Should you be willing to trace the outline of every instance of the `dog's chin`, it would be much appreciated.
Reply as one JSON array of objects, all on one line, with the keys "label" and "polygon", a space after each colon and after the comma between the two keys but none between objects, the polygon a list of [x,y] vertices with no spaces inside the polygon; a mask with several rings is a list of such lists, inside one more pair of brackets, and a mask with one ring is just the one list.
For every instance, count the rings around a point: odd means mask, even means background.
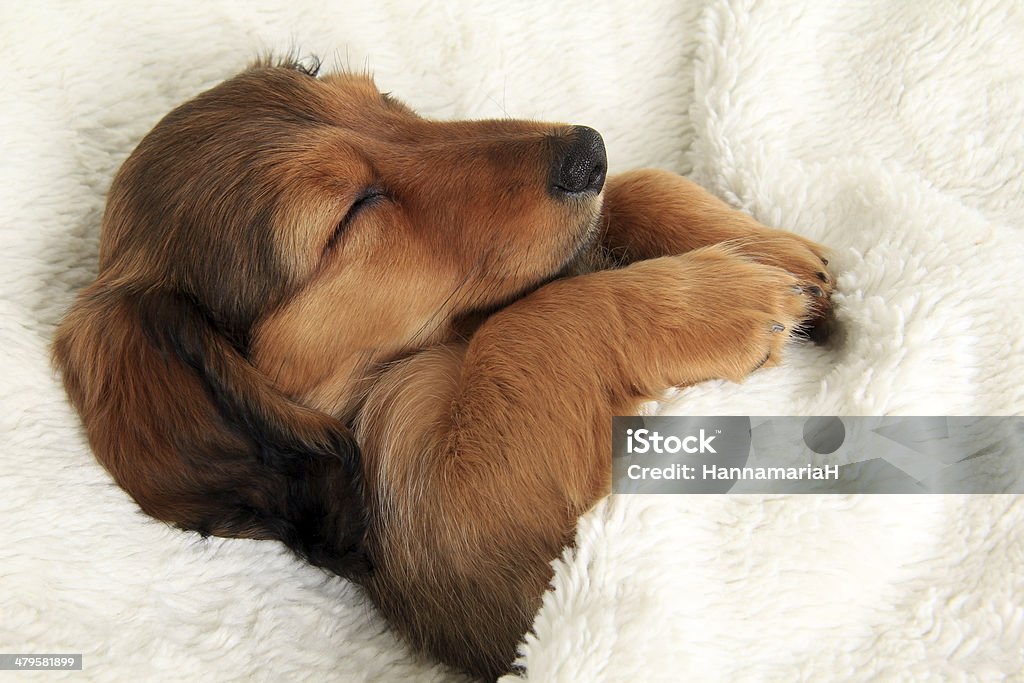
[{"label": "dog's chin", "polygon": [[571,277],[614,267],[614,262],[600,245],[599,212],[582,224],[567,253],[555,268],[532,283],[494,304],[468,311],[453,319],[453,329],[462,335],[468,337],[482,321],[494,313],[550,283],[560,279]]},{"label": "dog's chin", "polygon": [[551,271],[541,277],[533,284],[526,288],[514,298],[518,299],[543,286],[556,280],[606,269],[614,265],[600,243],[600,213],[596,211],[593,216],[582,222],[567,250],[565,255]]},{"label": "dog's chin", "polygon": [[615,266],[607,252],[600,243],[600,229],[599,224],[600,214],[598,213],[584,224],[579,236],[568,255],[554,272],[542,281],[541,285],[558,279],[575,276],[608,269]]}]

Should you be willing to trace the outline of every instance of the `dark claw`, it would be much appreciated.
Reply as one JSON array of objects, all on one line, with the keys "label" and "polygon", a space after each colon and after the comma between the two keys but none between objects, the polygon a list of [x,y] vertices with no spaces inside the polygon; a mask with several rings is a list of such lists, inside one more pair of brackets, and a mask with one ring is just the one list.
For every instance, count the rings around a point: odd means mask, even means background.
[{"label": "dark claw", "polygon": [[827,266],[829,265],[829,262],[827,258],[821,257],[821,260],[824,265]]},{"label": "dark claw", "polygon": [[824,272],[820,271],[816,273],[817,277],[823,282],[827,283],[829,280],[828,275]]}]

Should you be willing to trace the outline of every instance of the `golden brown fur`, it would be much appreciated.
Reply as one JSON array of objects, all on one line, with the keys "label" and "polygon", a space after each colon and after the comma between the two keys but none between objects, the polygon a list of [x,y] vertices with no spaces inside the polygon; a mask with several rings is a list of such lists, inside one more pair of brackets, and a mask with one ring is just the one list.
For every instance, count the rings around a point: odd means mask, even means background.
[{"label": "golden brown fur", "polygon": [[[655,170],[612,176],[601,193],[603,150],[577,127],[524,121],[439,122],[421,118],[357,74],[316,77],[292,66],[260,64],[173,111],[144,139],[114,180],[104,221],[99,274],[57,332],[56,355],[97,456],[146,512],[205,533],[280,539],[314,563],[356,579],[414,647],[491,679],[509,669],[551,575],[549,564],[572,539],[576,519],[609,490],[610,418],[671,387],[716,378],[739,380],[763,364],[778,362],[783,345],[800,324],[819,330],[829,311],[830,283],[820,247],[800,237],[761,226],[683,178]],[[556,179],[570,161],[584,163],[585,189],[568,192]]]}]

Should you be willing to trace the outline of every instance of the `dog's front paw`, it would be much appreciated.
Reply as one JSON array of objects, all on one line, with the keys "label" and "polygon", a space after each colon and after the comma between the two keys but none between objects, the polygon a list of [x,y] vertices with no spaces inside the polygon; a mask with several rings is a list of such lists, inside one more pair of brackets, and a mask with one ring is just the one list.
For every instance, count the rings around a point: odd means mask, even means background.
[{"label": "dog's front paw", "polygon": [[744,256],[758,262],[785,270],[796,277],[801,288],[808,296],[809,302],[806,316],[800,322],[797,336],[809,338],[817,343],[826,341],[833,328],[834,314],[832,299],[834,280],[828,269],[829,261],[826,248],[804,237],[783,231],[766,228],[744,239],[725,243],[738,249]]},{"label": "dog's front paw", "polygon": [[[660,280],[663,275],[674,274],[674,284],[664,287],[657,320],[667,321],[665,347],[675,349],[667,378],[678,386],[714,378],[739,381],[758,368],[777,364],[781,361],[784,347],[812,314],[817,296],[805,287],[801,278],[782,268],[759,262],[728,246],[718,245],[695,250],[680,256],[646,262],[646,268],[658,268],[661,272],[652,275],[652,281]],[[674,266],[675,270],[661,269]]]},{"label": "dog's front paw", "polygon": [[693,253],[700,258],[705,254],[714,259],[725,257],[718,265],[728,269],[728,273],[717,286],[727,300],[717,311],[717,320],[709,322],[710,341],[717,344],[722,354],[723,377],[737,381],[758,368],[775,365],[781,362],[784,348],[792,336],[800,334],[806,323],[815,313],[820,288],[808,287],[804,278],[788,270],[734,254],[728,249],[709,248]]}]

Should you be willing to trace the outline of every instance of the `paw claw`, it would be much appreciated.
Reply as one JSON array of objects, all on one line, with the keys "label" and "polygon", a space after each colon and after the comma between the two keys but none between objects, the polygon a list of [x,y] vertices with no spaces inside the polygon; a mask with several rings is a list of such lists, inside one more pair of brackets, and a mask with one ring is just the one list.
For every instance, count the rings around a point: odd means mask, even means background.
[{"label": "paw claw", "polygon": [[822,282],[827,283],[829,282],[829,278],[827,274],[825,272],[819,271],[820,272],[816,272],[816,275]]},{"label": "paw claw", "polygon": [[806,289],[813,296],[817,297],[821,297],[825,294],[822,289],[816,286],[811,286]]},{"label": "paw claw", "polygon": [[781,332],[785,330],[785,326],[778,322],[773,321],[770,330],[773,334]]}]

